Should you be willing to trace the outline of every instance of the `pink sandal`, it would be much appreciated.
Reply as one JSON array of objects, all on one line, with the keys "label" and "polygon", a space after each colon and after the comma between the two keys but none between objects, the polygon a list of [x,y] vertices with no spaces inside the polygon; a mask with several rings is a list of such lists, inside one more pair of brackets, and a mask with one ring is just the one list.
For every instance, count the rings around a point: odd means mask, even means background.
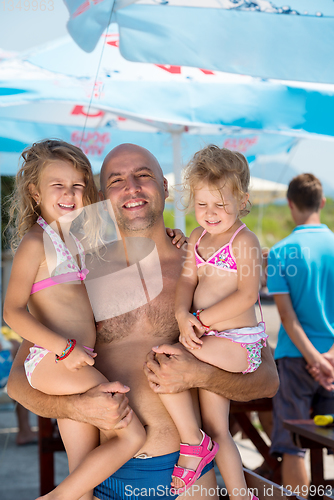
[{"label": "pink sandal", "polygon": [[[180,478],[185,483],[184,487],[178,489],[174,488],[171,489],[171,493],[179,495],[186,491],[191,486],[196,482],[205,466],[213,460],[219,449],[219,445],[213,441],[211,439],[208,435],[201,430],[203,437],[201,443],[196,446],[180,443],[180,454],[182,455],[202,458],[196,470],[188,469],[175,465],[172,476]],[[210,451],[209,447],[212,442],[212,448]]]}]

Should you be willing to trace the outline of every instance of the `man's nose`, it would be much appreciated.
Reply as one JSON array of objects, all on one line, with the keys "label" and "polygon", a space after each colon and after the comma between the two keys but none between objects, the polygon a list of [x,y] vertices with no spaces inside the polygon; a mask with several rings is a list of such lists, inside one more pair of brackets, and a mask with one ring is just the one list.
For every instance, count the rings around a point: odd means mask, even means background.
[{"label": "man's nose", "polygon": [[129,176],[126,182],[126,187],[127,191],[132,192],[136,192],[140,191],[141,187],[139,182],[135,177]]}]

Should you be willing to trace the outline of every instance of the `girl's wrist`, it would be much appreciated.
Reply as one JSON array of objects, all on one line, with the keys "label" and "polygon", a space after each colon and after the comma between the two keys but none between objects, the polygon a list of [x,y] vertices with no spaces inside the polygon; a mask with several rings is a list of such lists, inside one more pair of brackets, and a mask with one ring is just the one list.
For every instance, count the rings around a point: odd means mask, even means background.
[{"label": "girl's wrist", "polygon": [[57,363],[59,361],[63,360],[68,357],[75,347],[76,345],[76,340],[74,339],[68,339],[66,346],[62,353],[59,355],[56,354],[55,357],[55,362]]},{"label": "girl's wrist", "polygon": [[177,320],[180,318],[187,316],[189,313],[190,312],[185,309],[179,309],[175,312],[175,316]]},{"label": "girl's wrist", "polygon": [[203,314],[204,309],[200,309],[198,310],[194,313],[192,314],[195,315],[197,319],[206,330],[210,329],[210,326],[205,324],[201,318],[200,316],[202,312]]},{"label": "girl's wrist", "polygon": [[60,335],[59,334],[59,339],[57,339],[57,343],[56,344],[52,350],[55,354],[56,355],[61,356],[61,355],[64,351],[66,348],[68,340]]}]

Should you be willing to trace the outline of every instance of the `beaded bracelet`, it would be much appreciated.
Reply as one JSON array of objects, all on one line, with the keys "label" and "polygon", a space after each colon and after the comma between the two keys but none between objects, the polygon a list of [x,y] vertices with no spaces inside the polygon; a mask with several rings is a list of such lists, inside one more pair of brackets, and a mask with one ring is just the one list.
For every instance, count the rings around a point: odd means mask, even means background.
[{"label": "beaded bracelet", "polygon": [[201,312],[203,312],[204,309],[200,309],[193,313],[193,314],[201,324],[204,328],[209,329],[210,329],[210,326],[204,325],[199,316]]},{"label": "beaded bracelet", "polygon": [[56,363],[61,360],[62,360],[68,357],[70,353],[71,353],[76,345],[76,340],[74,339],[68,339],[67,344],[64,350],[61,355],[58,356],[56,353],[55,357],[55,361]]}]

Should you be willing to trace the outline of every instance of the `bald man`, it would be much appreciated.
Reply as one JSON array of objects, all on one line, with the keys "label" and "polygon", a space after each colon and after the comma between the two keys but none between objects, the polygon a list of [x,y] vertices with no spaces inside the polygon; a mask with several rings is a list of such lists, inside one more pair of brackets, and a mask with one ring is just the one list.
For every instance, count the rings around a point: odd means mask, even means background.
[{"label": "bald man", "polygon": [[[247,375],[228,373],[201,362],[181,346],[166,347],[170,355],[154,354],[150,348],[158,345],[173,344],[177,341],[179,333],[174,313],[174,300],[176,284],[180,275],[185,250],[175,248],[166,232],[163,218],[164,202],[168,195],[168,186],[157,159],[148,151],[133,144],[124,144],[115,148],[107,156],[101,169],[101,198],[111,202],[122,238],[141,237],[152,239],[155,244],[159,255],[162,277],[162,292],[155,298],[139,308],[97,323],[96,366],[110,381],[121,381],[99,386],[82,395],[62,396],[48,396],[35,390],[27,383],[23,368],[23,362],[28,352],[29,344],[25,341],[14,363],[8,387],[10,396],[39,415],[56,418],[70,418],[91,424],[105,430],[127,425],[131,418],[128,403],[138,416],[146,429],[147,437],[146,443],[136,456],[95,489],[95,499],[131,499],[150,496],[170,497],[171,474],[178,457],[179,436],[173,422],[163,406],[157,393],[181,391],[194,388],[195,405],[197,400],[195,388],[200,387],[220,394],[230,399],[246,401],[260,397],[272,397],[278,388],[277,372],[268,348],[263,348],[263,362],[258,370]],[[216,487],[215,476],[211,464],[204,469],[201,477],[192,488],[192,496],[196,498],[217,497],[208,490]],[[125,397],[121,384],[125,384],[132,390]],[[110,398],[111,391],[117,393]]]}]

